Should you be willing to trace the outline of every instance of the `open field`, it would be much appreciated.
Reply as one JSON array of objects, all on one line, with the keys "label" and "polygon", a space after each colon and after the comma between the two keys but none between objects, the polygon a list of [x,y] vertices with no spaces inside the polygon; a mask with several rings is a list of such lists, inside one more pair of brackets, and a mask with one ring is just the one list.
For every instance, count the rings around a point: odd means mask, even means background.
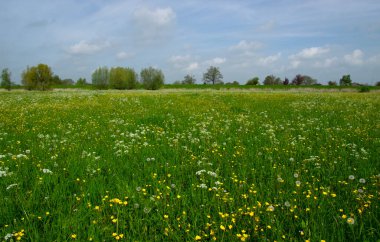
[{"label": "open field", "polygon": [[45,92],[0,92],[0,240],[43,241],[195,241],[351,241],[380,241],[380,97],[379,93],[322,93],[222,91],[94,91],[73,91]]}]

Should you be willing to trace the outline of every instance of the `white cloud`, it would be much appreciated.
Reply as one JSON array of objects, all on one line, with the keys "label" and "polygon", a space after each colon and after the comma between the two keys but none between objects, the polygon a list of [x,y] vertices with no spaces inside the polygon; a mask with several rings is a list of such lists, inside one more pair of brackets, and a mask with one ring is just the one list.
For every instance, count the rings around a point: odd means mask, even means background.
[{"label": "white cloud", "polygon": [[217,57],[215,58],[214,58],[210,60],[205,61],[205,64],[208,65],[218,65],[222,64],[226,62],[226,58],[223,58]]},{"label": "white cloud", "polygon": [[117,59],[122,60],[128,59],[129,58],[133,56],[133,54],[122,51],[116,54]]},{"label": "white cloud", "polygon": [[142,8],[137,10],[134,14],[135,20],[136,20],[141,24],[148,24],[156,26],[165,26],[171,24],[174,20],[176,16],[175,12],[170,8],[158,8],[153,10],[145,8]]},{"label": "white cloud", "polygon": [[251,52],[255,50],[259,49],[263,46],[262,45],[260,42],[252,41],[241,40],[238,44],[230,47],[230,50],[235,51],[247,52]]},{"label": "white cloud", "polygon": [[189,64],[185,69],[186,71],[190,72],[195,70],[199,68],[199,66],[198,62],[193,62]]},{"label": "white cloud", "polygon": [[265,66],[273,63],[280,59],[281,55],[281,53],[277,53],[276,55],[266,56],[268,57],[263,57],[258,60],[258,64]]},{"label": "white cloud", "polygon": [[176,56],[171,56],[169,60],[170,62],[175,63],[181,63],[189,61],[191,58],[191,56],[189,55],[174,55]]},{"label": "white cloud", "polygon": [[108,47],[110,44],[109,42],[95,43],[90,43],[84,40],[81,40],[81,41],[69,47],[68,52],[71,54],[83,54],[88,55],[93,54],[102,50]]},{"label": "white cloud", "polygon": [[321,55],[329,52],[330,50],[329,48],[325,47],[312,47],[310,48],[306,48],[302,50],[298,53],[290,56],[290,59],[309,59],[321,56]]},{"label": "white cloud", "polygon": [[314,67],[321,68],[326,68],[331,67],[337,64],[338,62],[338,58],[336,57],[331,57],[333,58],[328,58],[322,61],[317,61],[314,65]]},{"label": "white cloud", "polygon": [[363,62],[364,53],[360,49],[356,49],[350,54],[344,55],[344,59],[346,62],[347,63],[353,65],[359,65],[363,64],[364,60]]},{"label": "white cloud", "polygon": [[155,8],[157,9],[140,8],[135,11],[133,16],[134,20],[136,33],[134,37],[137,38],[137,43],[144,44],[149,44],[157,42],[166,43],[169,38],[170,40],[171,28],[176,20],[176,15],[174,11],[170,8]]}]

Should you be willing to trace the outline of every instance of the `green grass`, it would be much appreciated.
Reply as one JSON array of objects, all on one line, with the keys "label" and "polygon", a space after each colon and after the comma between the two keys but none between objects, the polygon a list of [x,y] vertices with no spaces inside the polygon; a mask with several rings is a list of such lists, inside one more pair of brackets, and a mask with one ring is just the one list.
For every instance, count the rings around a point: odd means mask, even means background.
[{"label": "green grass", "polygon": [[195,240],[240,241],[378,241],[380,237],[379,229],[380,153],[380,95],[376,93],[262,93],[205,91],[152,92],[146,91],[82,91],[51,92],[0,92],[0,99],[0,240],[5,240],[5,236],[26,241],[110,241],[119,239],[125,241],[191,241]]}]

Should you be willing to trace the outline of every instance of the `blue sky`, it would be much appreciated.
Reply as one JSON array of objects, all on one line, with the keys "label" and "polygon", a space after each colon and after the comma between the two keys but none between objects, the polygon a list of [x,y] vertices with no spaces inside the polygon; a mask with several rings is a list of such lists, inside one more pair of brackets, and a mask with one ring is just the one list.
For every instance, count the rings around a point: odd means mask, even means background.
[{"label": "blue sky", "polygon": [[351,74],[351,78],[356,82],[373,84],[380,80],[380,0],[242,0],[236,1],[212,0],[206,1],[122,0],[8,0],[0,2],[0,28],[2,32],[0,39],[0,68],[9,68],[12,73],[12,80],[19,83],[21,73],[26,67],[44,63],[52,67],[53,72],[63,78],[77,79],[84,76],[90,82],[91,74],[98,66],[121,66],[132,67],[138,72],[145,67],[152,66],[160,69],[164,72],[167,84],[182,79],[187,74],[193,74],[201,84],[202,75],[210,65],[219,67],[226,82],[238,81],[243,84],[251,77],[258,76],[261,81],[269,74],[291,79],[298,73],[312,76],[322,83],[326,83],[331,80],[337,81],[345,74]]}]

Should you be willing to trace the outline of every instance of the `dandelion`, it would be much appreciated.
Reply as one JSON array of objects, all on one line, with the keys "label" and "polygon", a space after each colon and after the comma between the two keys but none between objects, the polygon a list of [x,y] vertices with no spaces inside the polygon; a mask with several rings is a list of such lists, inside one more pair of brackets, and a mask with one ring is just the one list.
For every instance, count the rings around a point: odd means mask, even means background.
[{"label": "dandelion", "polygon": [[287,201],[283,204],[287,207],[290,207],[290,203]]},{"label": "dandelion", "polygon": [[294,173],[294,178],[298,178],[299,177],[298,173]]},{"label": "dandelion", "polygon": [[275,210],[274,206],[271,205],[267,207],[266,211],[273,212]]},{"label": "dandelion", "polygon": [[71,236],[70,236],[72,239],[76,239],[77,237],[77,235],[75,234],[71,234]]},{"label": "dandelion", "polygon": [[197,241],[201,240],[201,238],[198,234],[197,236],[196,234],[195,239]]},{"label": "dandelion", "polygon": [[150,214],[151,208],[146,207],[143,209],[144,213],[148,214],[149,212]]},{"label": "dandelion", "polygon": [[351,180],[354,180],[355,179],[354,175],[350,175],[348,178]]},{"label": "dandelion", "polygon": [[225,226],[221,225],[220,224],[220,229],[224,231],[226,230]]},{"label": "dandelion", "polygon": [[351,217],[347,219],[347,223],[351,225],[353,225],[355,222],[354,218]]},{"label": "dandelion", "polygon": [[296,180],[298,181],[295,182],[297,187],[299,187],[301,185],[301,181]]},{"label": "dandelion", "polygon": [[359,181],[359,182],[364,184],[365,182],[366,184],[366,180],[364,178],[360,178]]},{"label": "dandelion", "polygon": [[280,177],[279,178],[278,176],[277,181],[281,183],[285,181]]}]

